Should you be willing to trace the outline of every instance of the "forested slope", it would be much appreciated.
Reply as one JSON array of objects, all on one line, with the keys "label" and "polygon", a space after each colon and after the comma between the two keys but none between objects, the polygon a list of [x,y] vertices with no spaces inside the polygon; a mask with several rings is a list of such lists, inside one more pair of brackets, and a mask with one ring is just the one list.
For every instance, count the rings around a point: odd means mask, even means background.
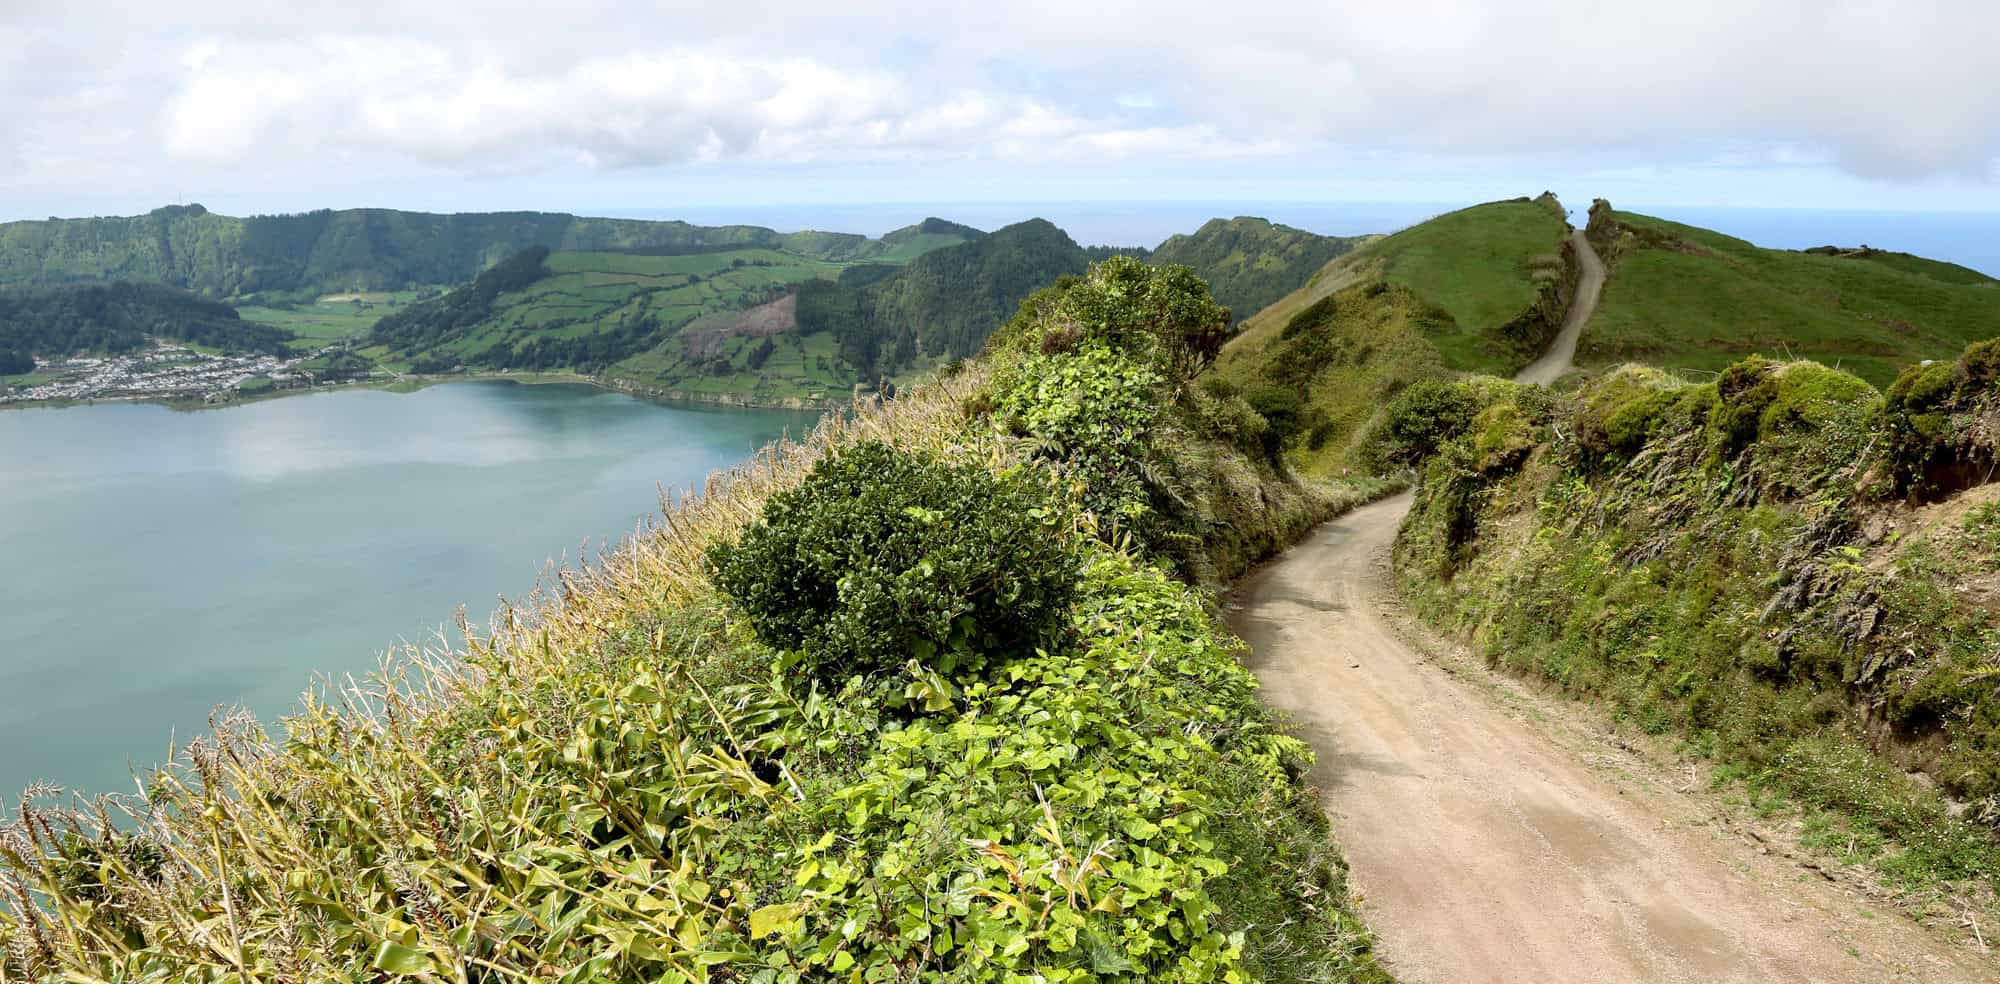
[{"label": "forested slope", "polygon": [[1329,262],[1368,241],[1370,237],[1333,237],[1319,235],[1254,217],[1239,217],[1231,219],[1213,218],[1192,234],[1174,234],[1146,255],[1145,260],[1158,265],[1179,264],[1191,267],[1209,283],[1217,300],[1243,320],[1302,286]]},{"label": "forested slope", "polygon": [[116,354],[139,350],[156,338],[204,345],[221,349],[279,354],[286,350],[287,333],[240,319],[234,308],[173,288],[152,284],[119,284],[0,290],[0,353],[51,358],[87,353]]}]

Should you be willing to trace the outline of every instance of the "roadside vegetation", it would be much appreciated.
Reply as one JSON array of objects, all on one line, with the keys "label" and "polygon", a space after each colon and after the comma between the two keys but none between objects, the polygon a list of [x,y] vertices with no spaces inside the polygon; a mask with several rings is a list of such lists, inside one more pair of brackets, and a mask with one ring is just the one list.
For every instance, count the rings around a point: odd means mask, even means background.
[{"label": "roadside vegetation", "polygon": [[1373,486],[1304,485],[1281,466],[1265,419],[1242,398],[1192,384],[1227,336],[1228,318],[1193,275],[1116,258],[1033,296],[980,359],[881,407],[828,417],[805,443],[777,446],[709,486],[595,568],[559,574],[545,597],[504,612],[455,651],[407,657],[366,685],[311,695],[281,731],[226,715],[172,767],[145,778],[147,797],[79,804],[31,790],[0,839],[0,980],[603,980],[1380,981],[1320,810],[1301,780],[1312,754],[1265,711],[1199,583],[1229,575]]},{"label": "roadside vegetation", "polygon": [[2000,343],[1983,342],[1954,360],[1905,368],[1885,394],[1854,375],[1812,362],[1746,358],[1698,385],[1651,367],[1620,366],[1565,394],[1482,377],[1409,390],[1368,439],[1379,459],[1420,463],[1417,499],[1396,545],[1396,568],[1406,593],[1429,619],[1465,634],[1489,661],[1607,705],[1637,729],[1683,737],[1690,752],[1715,763],[1721,781],[1739,780],[1761,810],[1791,810],[1806,844],[1876,871],[1937,921],[1971,931],[1993,925],[2000,874],[2000,626],[1994,603],[2000,562],[1992,463],[2000,459],[1987,423],[2000,408]]}]

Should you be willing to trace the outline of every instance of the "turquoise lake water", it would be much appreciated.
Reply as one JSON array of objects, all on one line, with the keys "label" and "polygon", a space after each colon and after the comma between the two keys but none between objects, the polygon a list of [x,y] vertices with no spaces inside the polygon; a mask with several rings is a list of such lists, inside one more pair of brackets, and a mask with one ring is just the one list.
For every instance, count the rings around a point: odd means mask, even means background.
[{"label": "turquoise lake water", "polygon": [[268,722],[293,705],[315,673],[364,673],[398,642],[429,640],[461,604],[477,625],[506,597],[524,597],[552,558],[575,558],[586,537],[592,555],[659,512],[659,489],[682,490],[788,431],[796,435],[813,422],[807,413],[665,407],[584,386],[466,382],[404,394],[357,390],[292,397],[224,409],[184,412],[149,405],[113,404],[0,412],[0,802],[38,778],[87,791],[132,791],[132,767],[163,760],[172,736],[185,743],[219,704],[247,706]]}]

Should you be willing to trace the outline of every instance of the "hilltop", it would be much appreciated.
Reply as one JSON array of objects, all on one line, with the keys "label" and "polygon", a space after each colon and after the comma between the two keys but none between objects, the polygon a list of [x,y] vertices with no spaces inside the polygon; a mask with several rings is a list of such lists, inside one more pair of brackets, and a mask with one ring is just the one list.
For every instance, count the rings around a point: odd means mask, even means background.
[{"label": "hilltop", "polygon": [[1174,234],[1143,257],[1150,263],[1189,265],[1209,282],[1215,298],[1242,319],[1257,313],[1300,286],[1330,261],[1368,241],[1371,237],[1334,237],[1315,234],[1255,217],[1210,220],[1192,234]]},{"label": "hilltop", "polygon": [[1581,336],[1578,364],[1601,366],[1636,360],[1666,368],[1718,371],[1750,354],[1812,359],[1848,370],[1878,386],[1888,385],[1902,366],[1923,359],[1948,359],[1970,342],[1990,337],[2000,325],[2000,281],[1964,267],[1903,254],[1870,249],[1826,247],[1805,251],[1767,249],[1709,230],[1613,209],[1607,201],[1594,204],[1587,232],[1611,270],[1601,305]]},{"label": "hilltop", "polygon": [[1314,471],[1357,466],[1355,441],[1364,426],[1391,397],[1416,380],[1461,371],[1509,374],[1533,360],[1556,334],[1578,274],[1567,240],[1569,228],[1560,202],[1546,196],[1494,202],[1455,211],[1363,245],[1325,265],[1308,283],[1252,316],[1224,350],[1217,368],[1218,384],[1241,392],[1282,427],[1281,440],[1299,461]]}]

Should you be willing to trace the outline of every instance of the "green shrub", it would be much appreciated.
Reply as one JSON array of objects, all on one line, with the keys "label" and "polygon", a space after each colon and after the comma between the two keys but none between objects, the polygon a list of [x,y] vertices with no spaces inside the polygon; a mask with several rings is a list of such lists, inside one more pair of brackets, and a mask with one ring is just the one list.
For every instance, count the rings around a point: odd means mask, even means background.
[{"label": "green shrub", "polygon": [[1441,446],[1465,433],[1479,409],[1477,401],[1459,385],[1439,380],[1421,380],[1403,389],[1390,404],[1383,417],[1364,439],[1362,453],[1365,460],[1380,470],[1412,466],[1426,459]]},{"label": "green shrub", "polygon": [[1013,434],[1032,440],[1037,456],[1060,465],[1078,487],[1083,507],[1101,517],[1133,523],[1143,520],[1148,510],[1148,492],[1142,476],[1152,452],[1150,437],[1161,410],[1159,394],[1164,378],[1152,368],[1098,343],[1077,352],[1029,355],[996,380],[996,405],[1002,420]]},{"label": "green shrub", "polygon": [[1073,597],[1077,575],[1075,549],[1046,492],[1018,473],[998,476],[975,464],[948,464],[868,441],[818,463],[798,488],[777,494],[741,539],[715,547],[706,557],[715,585],[744,612],[761,641],[794,657],[809,674],[830,680],[895,671],[913,657],[943,673],[976,668],[991,658],[1021,654],[1051,641]]},{"label": "green shrub", "polygon": [[1248,396],[1249,406],[1269,423],[1261,441],[1266,454],[1275,459],[1282,448],[1295,437],[1310,428],[1306,401],[1298,390],[1282,386],[1258,385],[1251,390]]}]

